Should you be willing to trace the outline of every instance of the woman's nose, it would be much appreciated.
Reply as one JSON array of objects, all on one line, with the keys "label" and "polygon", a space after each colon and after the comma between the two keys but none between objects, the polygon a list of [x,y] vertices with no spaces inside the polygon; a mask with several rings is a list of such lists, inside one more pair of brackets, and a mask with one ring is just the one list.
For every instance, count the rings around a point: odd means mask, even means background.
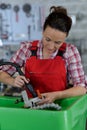
[{"label": "woman's nose", "polygon": [[55,45],[52,41],[49,46],[50,49],[54,49]]}]

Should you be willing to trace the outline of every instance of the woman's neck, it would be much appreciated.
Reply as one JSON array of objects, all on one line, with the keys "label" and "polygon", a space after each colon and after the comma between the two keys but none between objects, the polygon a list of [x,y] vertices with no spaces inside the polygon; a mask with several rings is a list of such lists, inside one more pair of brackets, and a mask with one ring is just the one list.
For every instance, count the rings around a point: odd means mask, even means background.
[{"label": "woman's neck", "polygon": [[49,59],[51,55],[52,54],[49,54],[44,48],[42,52],[43,58],[44,59]]}]

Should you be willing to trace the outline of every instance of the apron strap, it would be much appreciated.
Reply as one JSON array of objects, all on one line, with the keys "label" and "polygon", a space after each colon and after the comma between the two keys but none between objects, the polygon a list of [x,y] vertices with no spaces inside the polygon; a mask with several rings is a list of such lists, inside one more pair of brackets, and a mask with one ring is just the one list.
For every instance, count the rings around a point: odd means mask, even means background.
[{"label": "apron strap", "polygon": [[66,48],[66,43],[62,43],[64,44],[59,48],[58,54],[57,52],[57,56],[59,56],[63,57],[64,52],[65,54]]},{"label": "apron strap", "polygon": [[31,56],[36,56],[37,54],[37,45],[39,41],[37,40],[38,41],[34,41],[33,40],[32,45],[30,48],[31,52]]}]

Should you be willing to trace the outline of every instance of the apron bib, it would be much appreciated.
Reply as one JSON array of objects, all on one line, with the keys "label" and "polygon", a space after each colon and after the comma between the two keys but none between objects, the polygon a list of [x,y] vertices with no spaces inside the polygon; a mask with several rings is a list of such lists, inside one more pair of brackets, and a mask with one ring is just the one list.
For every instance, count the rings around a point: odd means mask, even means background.
[{"label": "apron bib", "polygon": [[[32,55],[29,59],[26,60],[25,69],[25,74],[26,78],[29,78],[30,79],[30,83],[31,83],[35,90],[39,90],[41,94],[42,93],[51,92],[65,90],[66,88],[66,73],[65,62],[62,56],[58,56],[58,55],[53,59],[38,59],[36,55]],[[29,93],[28,91],[28,95],[30,95]]]}]

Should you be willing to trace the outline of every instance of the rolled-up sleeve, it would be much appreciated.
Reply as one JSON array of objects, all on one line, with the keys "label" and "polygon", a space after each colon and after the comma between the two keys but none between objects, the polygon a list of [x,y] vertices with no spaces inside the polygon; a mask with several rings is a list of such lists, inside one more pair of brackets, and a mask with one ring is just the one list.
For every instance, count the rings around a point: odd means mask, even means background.
[{"label": "rolled-up sleeve", "polygon": [[85,81],[85,76],[83,68],[81,61],[81,59],[78,49],[73,45],[69,44],[67,47],[66,53],[66,57],[67,69],[68,76],[71,78],[74,86],[81,86],[85,87],[86,86]]}]

